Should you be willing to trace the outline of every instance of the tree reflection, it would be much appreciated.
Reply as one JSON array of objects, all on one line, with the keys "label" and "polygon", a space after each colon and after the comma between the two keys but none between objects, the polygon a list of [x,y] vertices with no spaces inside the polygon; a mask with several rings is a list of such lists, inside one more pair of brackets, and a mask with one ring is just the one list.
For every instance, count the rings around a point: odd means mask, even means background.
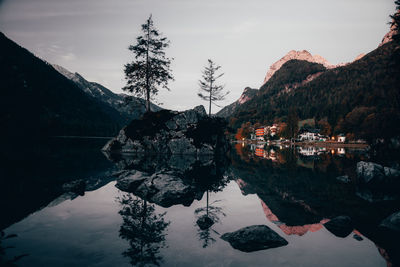
[{"label": "tree reflection", "polygon": [[119,232],[121,238],[125,239],[129,242],[130,248],[123,252],[123,255],[130,258],[130,262],[132,265],[139,266],[154,265],[159,266],[163,260],[161,255],[159,255],[161,248],[165,247],[165,231],[170,223],[165,221],[164,217],[166,213],[157,214],[155,211],[155,205],[149,204],[144,200],[130,194],[126,194],[117,199],[122,206],[122,208],[119,212],[123,219],[123,224],[122,224]]},{"label": "tree reflection", "polygon": [[215,200],[210,205],[209,200],[209,189],[206,192],[206,207],[199,208],[195,210],[195,214],[198,219],[196,223],[199,228],[198,231],[199,240],[203,242],[202,246],[204,249],[216,241],[213,237],[211,233],[218,235],[220,234],[210,227],[220,221],[220,216],[227,216],[223,211],[222,207],[216,206],[216,203],[220,202],[220,200]]},{"label": "tree reflection", "polygon": [[2,231],[0,231],[0,266],[17,266],[15,263],[22,258],[27,256],[30,254],[22,254],[15,256],[11,259],[7,259],[5,258],[6,250],[14,247],[11,246],[5,247],[2,246],[2,242],[6,240],[6,239],[18,237],[16,236],[18,235],[14,234],[7,235]]}]

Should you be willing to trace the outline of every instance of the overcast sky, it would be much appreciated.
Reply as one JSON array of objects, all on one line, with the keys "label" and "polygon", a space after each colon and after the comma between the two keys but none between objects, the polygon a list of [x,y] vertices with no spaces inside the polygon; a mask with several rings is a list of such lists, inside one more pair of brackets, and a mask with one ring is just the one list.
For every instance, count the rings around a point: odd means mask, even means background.
[{"label": "overcast sky", "polygon": [[[134,42],[136,37],[140,32],[140,28],[151,12],[156,27],[172,42],[166,54],[174,59],[172,66],[175,81],[170,84],[171,92],[161,91],[157,99],[164,104],[164,108],[183,110],[205,102],[197,97],[199,77],[209,57],[221,66],[225,74],[220,80],[231,93],[221,106],[237,100],[245,87],[259,88],[270,65],[291,50],[307,50],[311,53],[321,55],[333,64],[351,61],[361,53],[367,53],[376,48],[384,35],[389,29],[389,15],[395,11],[394,0],[281,0],[250,0],[246,1],[232,0],[221,1],[215,0],[64,0],[0,0],[0,30],[13,40],[49,62],[58,64],[73,72],[78,72],[88,80],[100,83],[119,94],[125,83],[123,71],[123,66],[133,58],[127,47]],[[218,106],[213,108],[213,112],[219,110]]]}]

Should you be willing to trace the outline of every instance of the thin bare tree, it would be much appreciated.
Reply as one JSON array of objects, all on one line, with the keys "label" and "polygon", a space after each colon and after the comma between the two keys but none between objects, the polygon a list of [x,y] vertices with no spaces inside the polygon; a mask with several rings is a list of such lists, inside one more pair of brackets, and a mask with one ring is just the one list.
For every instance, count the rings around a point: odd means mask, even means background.
[{"label": "thin bare tree", "polygon": [[223,93],[224,85],[219,85],[216,83],[217,79],[218,79],[224,75],[224,73],[217,73],[221,67],[213,62],[211,59],[208,59],[208,64],[204,69],[202,73],[202,80],[199,80],[199,84],[200,88],[198,95],[200,98],[209,102],[209,116],[211,116],[211,108],[212,104],[218,105],[214,102],[224,100],[229,91]]}]

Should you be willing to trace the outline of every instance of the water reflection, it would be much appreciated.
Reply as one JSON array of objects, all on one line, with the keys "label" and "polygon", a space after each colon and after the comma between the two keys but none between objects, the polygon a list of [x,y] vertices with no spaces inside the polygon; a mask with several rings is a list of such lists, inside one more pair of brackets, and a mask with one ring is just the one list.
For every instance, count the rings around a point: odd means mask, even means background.
[{"label": "water reflection", "polygon": [[[394,266],[399,262],[395,238],[381,231],[377,225],[400,206],[398,198],[375,198],[379,192],[373,192],[371,197],[360,188],[355,173],[355,164],[360,160],[368,160],[369,155],[361,151],[331,149],[297,148],[281,146],[249,146],[237,144],[228,156],[223,158],[161,155],[106,155],[110,162],[97,150],[96,154],[83,149],[75,151],[78,162],[69,160],[68,145],[63,146],[64,151],[60,154],[52,153],[44,161],[51,165],[70,164],[70,168],[59,166],[35,187],[37,193],[45,192],[46,200],[13,220],[18,221],[6,229],[6,233],[18,233],[18,239],[1,240],[2,247],[15,246],[15,252],[7,249],[2,251],[9,259],[25,253],[30,254],[17,262],[22,266],[41,266],[45,263],[54,266],[84,266],[95,264],[106,266],[114,265],[123,266],[130,265],[197,266],[230,264],[240,266],[258,266],[262,265],[279,266],[384,266],[386,262]],[[231,232],[244,227],[265,224],[288,241],[290,245],[247,254],[237,251],[220,238],[220,233]],[[354,231],[345,238],[338,238],[322,225],[340,215],[350,216],[354,224]],[[63,193],[62,185],[75,179],[83,179],[86,185],[84,194]],[[124,193],[114,186],[125,178],[134,182]],[[14,197],[7,202],[9,210],[18,209],[23,204]],[[26,178],[17,180],[31,198],[33,194],[24,186],[32,184]],[[16,189],[12,182],[12,174],[9,170],[9,181],[2,183]],[[338,181],[337,176],[348,176],[349,183]],[[82,166],[86,161],[92,166]]]},{"label": "water reflection", "polygon": [[5,231],[0,231],[0,266],[17,266],[16,263],[21,259],[24,257],[29,256],[29,254],[20,254],[15,256],[11,259],[6,259],[5,255],[7,250],[14,248],[13,246],[8,246],[4,247],[2,246],[2,242],[8,239],[12,238],[16,238],[18,236],[15,234],[9,234],[7,235],[3,232]]},{"label": "water reflection", "polygon": [[206,191],[206,207],[197,208],[194,212],[197,219],[196,223],[198,227],[198,235],[201,242],[202,240],[202,247],[205,248],[217,241],[212,235],[214,234],[218,237],[220,234],[212,228],[213,225],[220,222],[220,218],[221,216],[225,217],[227,215],[223,211],[222,207],[216,205],[220,204],[221,200],[216,200],[209,204],[209,190]]},{"label": "water reflection", "polygon": [[195,199],[199,200],[206,191],[218,192],[225,186],[229,179],[225,174],[228,166],[227,158],[215,158],[211,156],[198,157],[185,155],[172,155],[174,156],[160,154],[156,155],[137,154],[133,155],[117,155],[107,154],[107,157],[117,165],[121,171],[116,173],[116,178],[119,179],[117,186],[120,190],[132,193],[146,200],[164,207],[169,207],[173,205],[182,204],[188,207]]},{"label": "water reflection", "polygon": [[164,219],[166,213],[156,213],[154,205],[149,204],[144,200],[129,194],[125,194],[118,200],[122,207],[119,213],[123,217],[123,222],[120,228],[120,237],[128,241],[130,246],[127,250],[123,252],[123,255],[130,258],[130,263],[135,266],[145,266],[151,264],[159,266],[162,263],[163,259],[159,252],[161,248],[165,247],[165,243],[166,229],[170,223]]},{"label": "water reflection", "polygon": [[0,150],[0,211],[0,230],[22,219],[31,213],[45,206],[64,193],[62,185],[67,182],[78,179],[85,179],[87,186],[87,190],[95,190],[104,185],[110,181],[110,174],[115,167],[98,151],[106,141],[101,139],[74,139],[54,138],[37,143],[26,143],[22,140],[18,144],[6,142],[5,147],[10,146],[10,150],[4,148]]},{"label": "water reflection", "polygon": [[[330,149],[313,147],[295,147],[291,148],[262,146],[251,146],[247,147],[240,144],[235,146],[236,152],[232,154],[232,168],[235,178],[243,193],[248,194],[256,193],[260,199],[266,217],[280,228],[285,234],[302,236],[309,232],[315,232],[321,230],[330,219],[344,214],[350,216],[354,222],[357,230],[353,230],[356,240],[362,240],[362,236],[368,236],[380,247],[385,247],[385,258],[389,263],[392,259],[398,262],[397,249],[393,242],[396,238],[383,233],[378,226],[381,221],[399,207],[399,192],[387,191],[382,191],[382,188],[376,190],[364,187],[358,183],[355,168],[357,161],[368,160],[369,155],[364,150],[347,150],[343,148]],[[346,175],[352,183],[341,183],[336,177]],[[364,201],[366,200],[374,204],[369,204]]]}]

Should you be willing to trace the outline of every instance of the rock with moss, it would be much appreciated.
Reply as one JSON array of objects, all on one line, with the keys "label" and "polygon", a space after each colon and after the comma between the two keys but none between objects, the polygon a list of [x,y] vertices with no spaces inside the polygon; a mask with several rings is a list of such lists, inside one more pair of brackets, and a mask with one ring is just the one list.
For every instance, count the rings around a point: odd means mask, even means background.
[{"label": "rock with moss", "polygon": [[141,119],[134,120],[128,125],[122,129],[116,137],[111,140],[103,147],[103,151],[114,153],[135,153],[158,154],[156,153],[171,154],[212,155],[226,152],[229,146],[224,134],[226,126],[226,121],[221,118],[208,117],[203,106],[198,106],[192,109],[182,112],[164,110],[146,113]]}]

